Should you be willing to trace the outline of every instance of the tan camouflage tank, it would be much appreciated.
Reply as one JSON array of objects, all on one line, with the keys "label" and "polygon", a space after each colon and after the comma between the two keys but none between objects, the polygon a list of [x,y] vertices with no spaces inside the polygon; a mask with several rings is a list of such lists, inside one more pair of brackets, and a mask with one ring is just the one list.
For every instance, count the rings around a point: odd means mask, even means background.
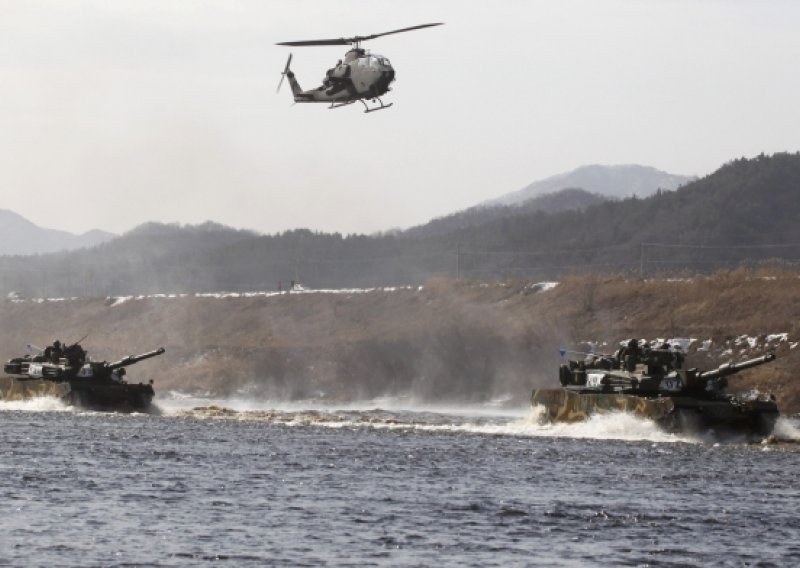
[{"label": "tan camouflage tank", "polygon": [[7,401],[19,401],[28,400],[39,397],[49,397],[65,399],[69,396],[70,388],[68,382],[55,382],[50,380],[40,379],[21,380],[14,377],[0,377],[0,400]]},{"label": "tan camouflage tank", "polygon": [[650,419],[667,431],[694,432],[712,431],[719,436],[734,434],[763,437],[770,434],[779,415],[774,397],[760,398],[741,398],[725,393],[727,377],[746,369],[772,361],[775,357],[773,353],[739,363],[728,363],[713,370],[702,372],[696,369],[682,370],[682,353],[665,346],[658,349],[652,349],[633,340],[612,356],[591,356],[586,360],[570,362],[560,366],[559,375],[562,388],[533,390],[530,404],[543,407],[545,419],[556,422],[574,422],[586,420],[593,415],[614,412],[628,412],[640,417]]}]

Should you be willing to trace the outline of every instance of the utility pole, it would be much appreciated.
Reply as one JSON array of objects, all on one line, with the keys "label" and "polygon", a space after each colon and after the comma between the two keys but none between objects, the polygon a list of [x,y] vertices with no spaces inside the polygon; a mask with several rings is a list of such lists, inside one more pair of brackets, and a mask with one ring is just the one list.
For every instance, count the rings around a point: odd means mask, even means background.
[{"label": "utility pole", "polygon": [[640,280],[644,280],[644,249],[645,245],[642,241],[640,244]]}]

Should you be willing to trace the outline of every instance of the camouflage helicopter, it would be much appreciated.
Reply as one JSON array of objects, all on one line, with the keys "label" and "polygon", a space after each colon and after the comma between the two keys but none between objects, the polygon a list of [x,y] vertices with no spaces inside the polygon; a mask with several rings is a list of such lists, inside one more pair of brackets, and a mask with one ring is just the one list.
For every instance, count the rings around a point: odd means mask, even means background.
[{"label": "camouflage helicopter", "polygon": [[[305,91],[300,86],[290,68],[292,57],[290,53],[278,87],[279,92],[285,77],[288,79],[296,103],[330,103],[329,108],[336,108],[360,101],[365,107],[366,113],[391,107],[393,103],[384,104],[380,97],[390,90],[390,85],[395,79],[395,72],[388,59],[381,55],[370,53],[361,47],[361,42],[387,35],[441,25],[443,23],[430,23],[371,35],[334,39],[281,42],[276,45],[302,46],[352,45],[351,49],[345,54],[344,59],[337,62],[336,66],[328,70],[321,86]],[[365,99],[379,103],[370,108]]]}]

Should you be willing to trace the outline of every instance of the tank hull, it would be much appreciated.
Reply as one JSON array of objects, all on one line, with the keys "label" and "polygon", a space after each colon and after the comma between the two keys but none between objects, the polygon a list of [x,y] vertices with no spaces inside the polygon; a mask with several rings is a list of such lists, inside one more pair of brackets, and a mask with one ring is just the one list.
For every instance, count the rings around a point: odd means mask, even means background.
[{"label": "tank hull", "polygon": [[155,392],[150,384],[134,384],[99,381],[88,379],[74,379],[59,381],[43,379],[23,379],[12,377],[0,377],[0,401],[15,401],[28,400],[39,397],[55,397],[69,405],[94,410],[124,412],[140,412],[150,410]]},{"label": "tank hull", "polygon": [[667,432],[700,433],[711,431],[720,436],[737,435],[765,437],[771,433],[779,414],[777,406],[773,401],[743,400],[732,398],[708,400],[682,396],[667,396],[649,397],[618,393],[588,393],[561,388],[533,390],[531,400],[532,406],[543,406],[545,419],[554,422],[576,422],[586,420],[593,415],[615,412],[629,412],[639,417],[652,420]]}]

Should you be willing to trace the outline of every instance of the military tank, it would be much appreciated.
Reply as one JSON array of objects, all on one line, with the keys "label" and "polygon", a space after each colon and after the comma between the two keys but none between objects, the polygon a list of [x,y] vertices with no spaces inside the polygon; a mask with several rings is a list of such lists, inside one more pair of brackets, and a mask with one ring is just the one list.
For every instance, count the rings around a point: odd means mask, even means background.
[{"label": "military tank", "polygon": [[738,397],[727,393],[728,377],[747,369],[768,363],[775,359],[774,352],[739,363],[730,362],[711,370],[683,369],[683,353],[666,345],[653,350],[632,340],[612,356],[591,356],[579,361],[573,360],[559,367],[559,378],[562,388],[533,390],[531,406],[543,406],[545,419],[554,422],[574,422],[588,419],[591,415],[620,411],[651,419],[668,432],[711,432],[722,438],[734,435],[743,435],[748,438],[770,436],[780,412],[773,397]]},{"label": "military tank", "polygon": [[0,378],[0,400],[8,401],[23,400],[43,396],[57,397],[70,405],[95,410],[120,411],[145,411],[150,409],[154,393],[152,383],[130,383],[125,380],[126,367],[147,359],[163,354],[165,350],[161,348],[138,355],[131,355],[114,362],[100,361],[91,361],[87,353],[78,342],[64,347],[57,341],[51,346],[38,350],[38,354],[10,359],[4,366],[4,371],[8,376]]}]

